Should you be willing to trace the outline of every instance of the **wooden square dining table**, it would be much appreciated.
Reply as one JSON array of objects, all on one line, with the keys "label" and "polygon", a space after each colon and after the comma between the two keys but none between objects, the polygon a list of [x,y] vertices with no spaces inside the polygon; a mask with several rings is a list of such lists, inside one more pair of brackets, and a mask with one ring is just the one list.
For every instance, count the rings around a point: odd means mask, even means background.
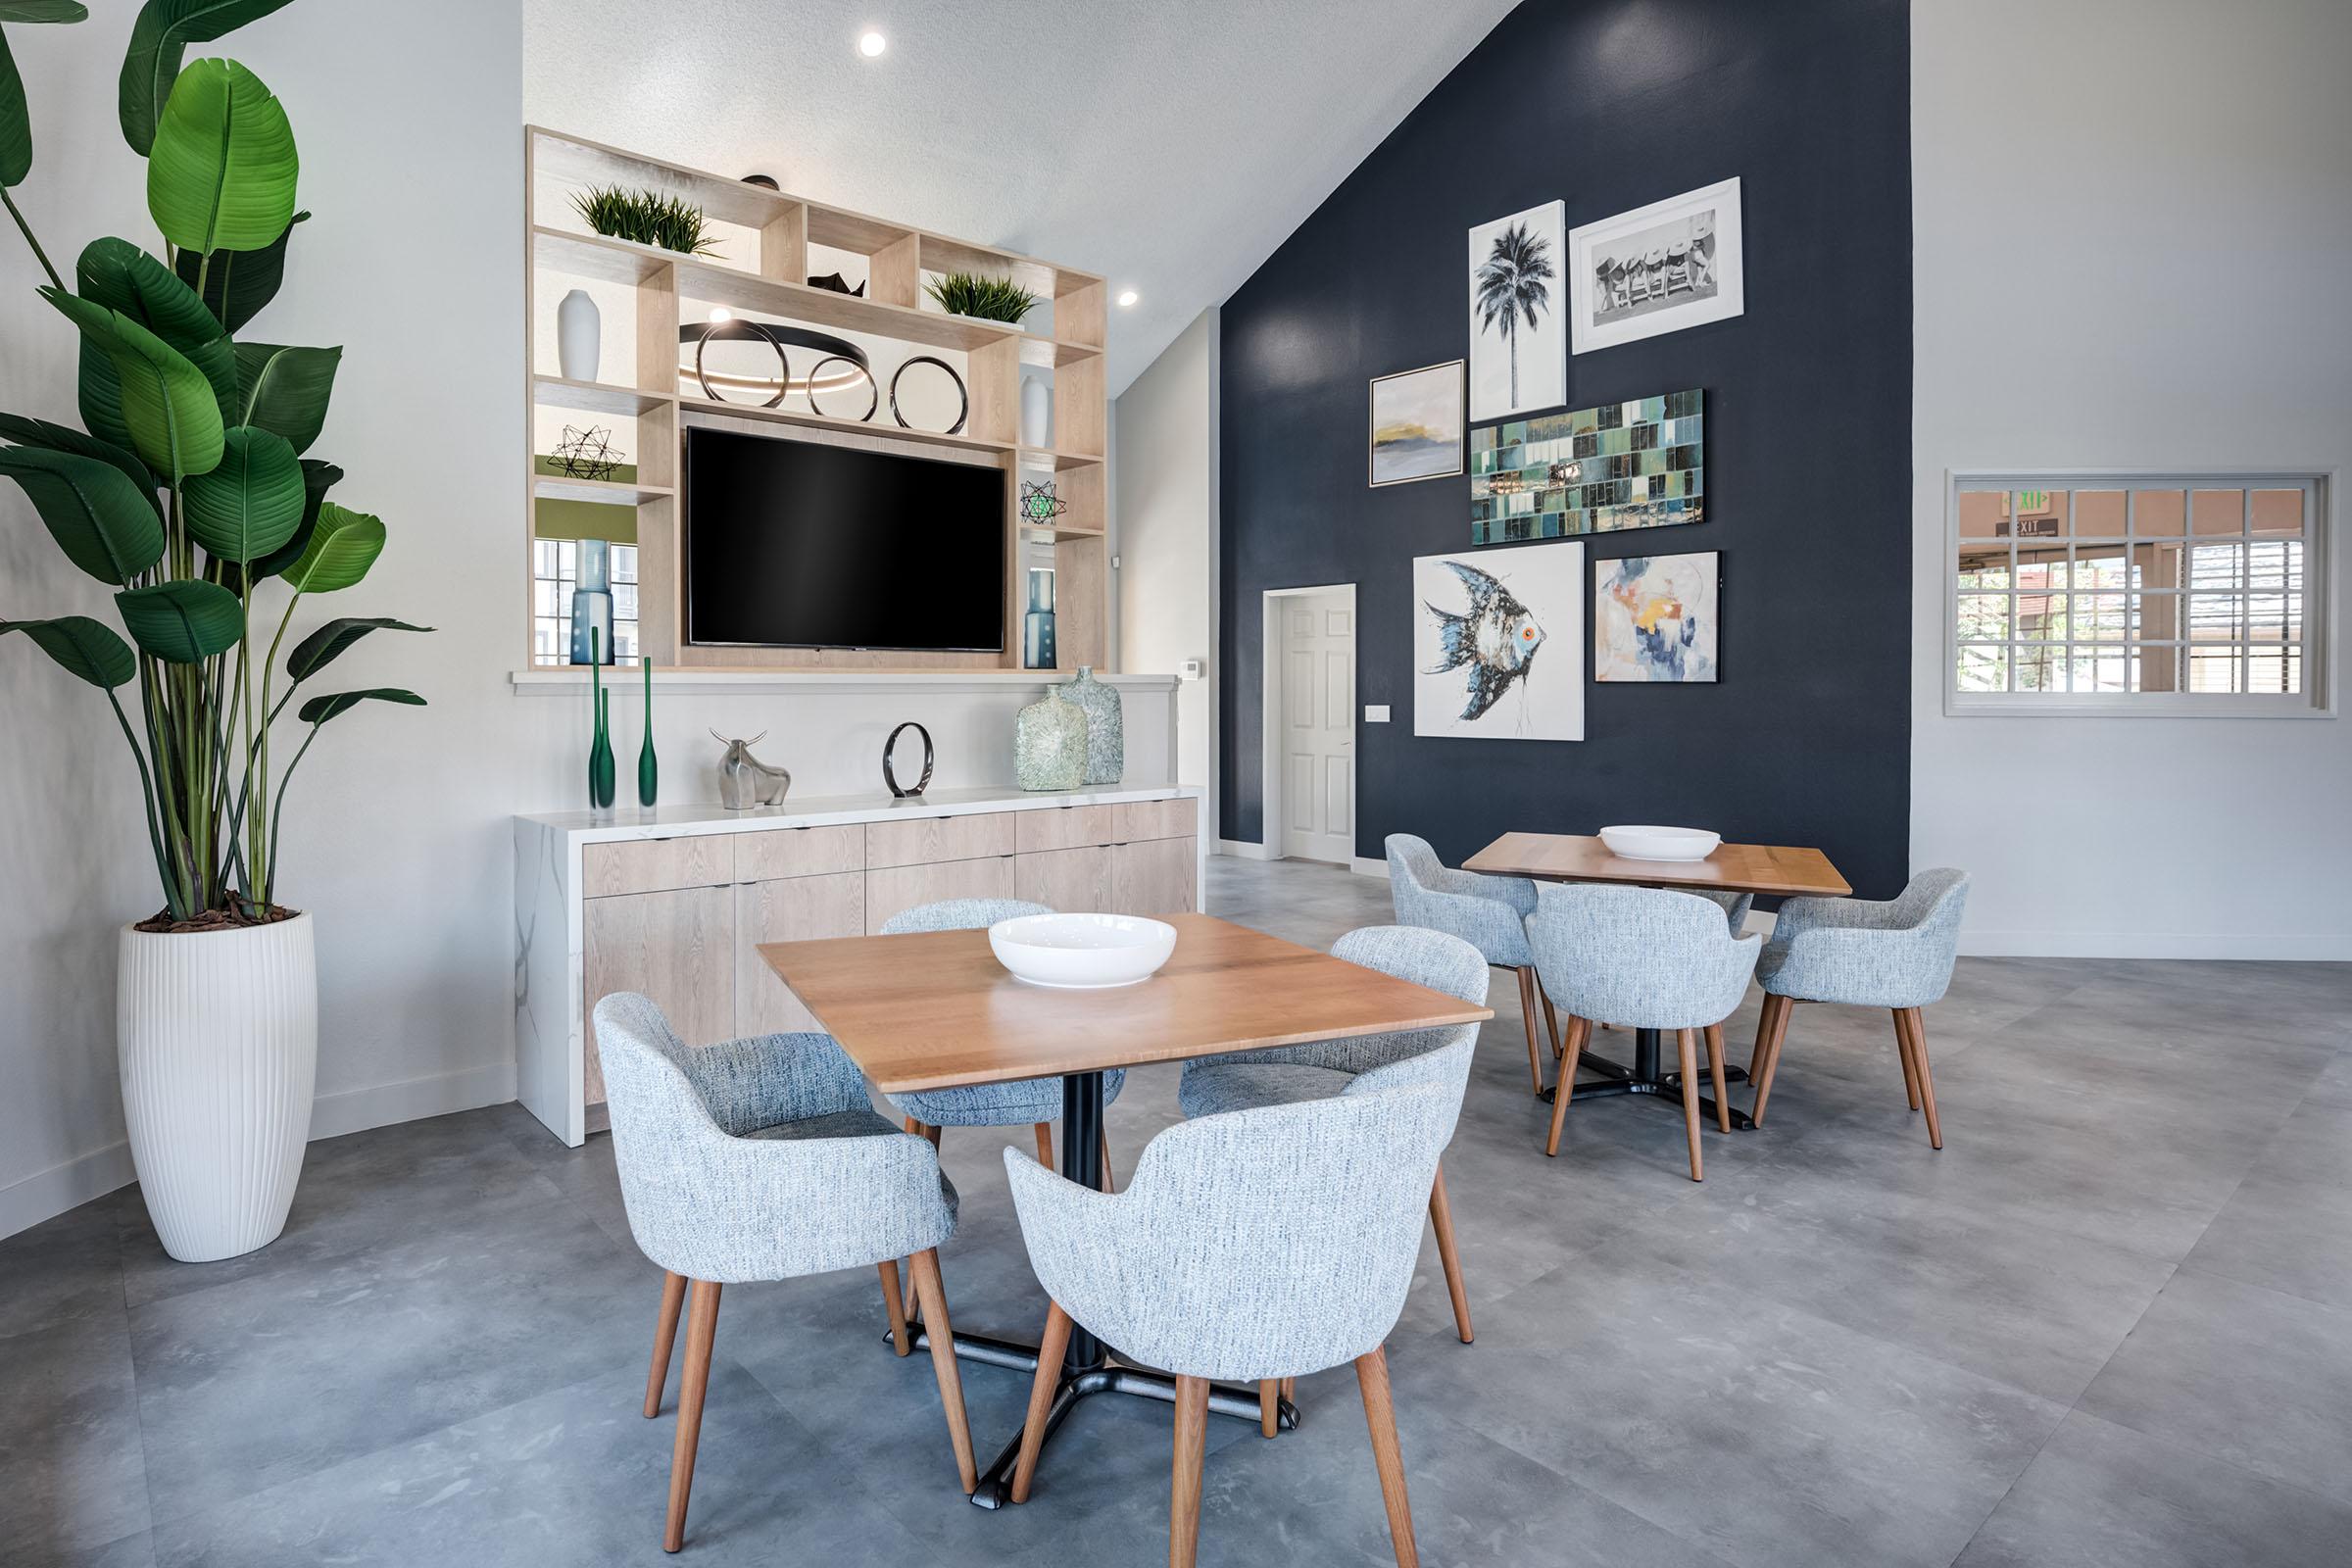
[{"label": "wooden square dining table", "polygon": [[[1814,848],[1723,843],[1702,859],[1678,861],[1619,858],[1597,836],[1511,832],[1502,835],[1463,862],[1464,871],[1561,882],[1595,882],[1668,889],[1766,896],[1846,897],[1853,888],[1820,850]],[[1600,1080],[1573,1085],[1570,1102],[1614,1096],[1654,1096],[1662,1105],[1681,1106],[1681,1073],[1662,1070],[1660,1030],[1636,1029],[1635,1061],[1629,1066],[1599,1056],[1587,1046],[1579,1064]],[[1749,1114],[1701,1098],[1700,1112],[1736,1129],[1753,1130]],[[1726,1064],[1725,1080],[1744,1083],[1748,1072]],[[1553,1101],[1562,1087],[1555,1084],[1539,1098]]]},{"label": "wooden square dining table", "polygon": [[[1102,1185],[1102,1077],[1110,1069],[1351,1037],[1483,1022],[1491,1009],[1210,915],[1167,915],[1178,936],[1170,958],[1154,975],[1135,985],[1092,990],[1054,989],[1019,980],[996,959],[985,929],[763,944],[759,954],[879,1089],[894,1094],[1048,1077],[1062,1080],[1059,1174],[1090,1190]],[[1074,1404],[1095,1394],[1121,1393],[1174,1402],[1173,1378],[1112,1361],[1100,1340],[1073,1325],[1056,1394],[1045,1421],[1049,1438]],[[1034,1375],[1039,1352],[1035,1345],[953,1332],[957,1356]],[[972,1501],[992,1509],[1006,1501],[1022,1437],[1017,1431],[981,1477]],[[1255,1421],[1261,1417],[1257,1391],[1215,1386],[1209,1403],[1220,1414]],[[1294,1428],[1298,1414],[1284,1400],[1280,1424]]]}]

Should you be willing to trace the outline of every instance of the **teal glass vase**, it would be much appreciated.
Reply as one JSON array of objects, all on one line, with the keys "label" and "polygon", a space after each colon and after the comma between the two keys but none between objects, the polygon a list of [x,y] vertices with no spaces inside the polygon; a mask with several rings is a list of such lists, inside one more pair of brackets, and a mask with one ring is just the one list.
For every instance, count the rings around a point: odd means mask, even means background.
[{"label": "teal glass vase", "polygon": [[650,658],[640,657],[644,674],[644,733],[638,764],[638,794],[641,808],[650,808],[656,805],[658,797],[659,769],[652,725],[653,690],[653,665]]}]

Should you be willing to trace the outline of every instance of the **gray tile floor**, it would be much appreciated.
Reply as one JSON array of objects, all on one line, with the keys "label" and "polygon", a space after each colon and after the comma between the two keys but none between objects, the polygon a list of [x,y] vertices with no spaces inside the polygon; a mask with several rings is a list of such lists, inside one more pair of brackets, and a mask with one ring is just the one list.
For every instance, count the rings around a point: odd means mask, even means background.
[{"label": "gray tile floor", "polygon": [[[1707,1182],[1689,1183],[1678,1117],[1624,1099],[1572,1109],[1561,1157],[1546,1160],[1507,980],[1447,1164],[1479,1337],[1458,1345],[1432,1251],[1390,1348],[1423,1557],[1433,1563],[2288,1565],[2345,1562],[2352,1539],[2352,966],[1972,959],[1928,1020],[1948,1147],[1929,1151],[1881,1015],[1807,1008],[1791,1033],[1766,1130],[1708,1140]],[[314,1144],[286,1236],[249,1257],[193,1268],[166,1260],[130,1189],[0,1244],[0,1558],[11,1564],[612,1563],[656,1561],[671,1423],[636,1414],[659,1277],[629,1244],[606,1139],[567,1152],[514,1105]],[[988,1515],[959,1498],[928,1365],[885,1353],[873,1277],[856,1273],[727,1291],[690,1526],[691,1562],[1153,1562],[1163,1556],[1169,1429],[1163,1406],[1095,1400],[1056,1439],[1030,1506]],[[1350,1373],[1304,1379],[1302,1429],[1269,1444],[1241,1422],[1213,1422],[1202,1529],[1204,1563],[1385,1564],[1381,1504]],[[945,1150],[965,1217],[943,1261],[958,1323],[1027,1338],[1043,1319],[991,1135],[956,1133]],[[1215,910],[1315,945],[1387,914],[1383,885],[1324,867],[1212,861]],[[1115,1165],[1175,1117],[1173,1071],[1141,1071],[1110,1115]],[[984,1453],[1017,1424],[1026,1380],[974,1366],[964,1381]],[[1730,1029],[1742,1060],[1754,1003]]]}]

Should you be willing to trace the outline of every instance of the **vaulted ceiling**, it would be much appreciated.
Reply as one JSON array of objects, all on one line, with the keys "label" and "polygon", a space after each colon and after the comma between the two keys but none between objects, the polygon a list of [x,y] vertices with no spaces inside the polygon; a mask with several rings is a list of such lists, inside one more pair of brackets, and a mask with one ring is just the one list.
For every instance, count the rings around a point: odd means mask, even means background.
[{"label": "vaulted ceiling", "polygon": [[[720,172],[770,172],[790,191],[1102,273],[1139,303],[1111,314],[1110,391],[1122,391],[1204,307],[1224,300],[1513,6],[1517,0],[525,0],[525,112],[531,121]],[[857,39],[871,27],[889,39],[880,59],[861,58]]]}]

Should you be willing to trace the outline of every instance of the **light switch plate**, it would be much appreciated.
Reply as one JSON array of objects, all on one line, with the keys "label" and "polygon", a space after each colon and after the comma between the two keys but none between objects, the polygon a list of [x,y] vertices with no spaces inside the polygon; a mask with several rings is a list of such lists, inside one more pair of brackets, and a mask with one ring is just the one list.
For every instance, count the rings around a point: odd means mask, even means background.
[{"label": "light switch plate", "polygon": [[1387,723],[1391,721],[1391,710],[1389,705],[1367,705],[1364,709],[1364,721],[1369,722]]}]

